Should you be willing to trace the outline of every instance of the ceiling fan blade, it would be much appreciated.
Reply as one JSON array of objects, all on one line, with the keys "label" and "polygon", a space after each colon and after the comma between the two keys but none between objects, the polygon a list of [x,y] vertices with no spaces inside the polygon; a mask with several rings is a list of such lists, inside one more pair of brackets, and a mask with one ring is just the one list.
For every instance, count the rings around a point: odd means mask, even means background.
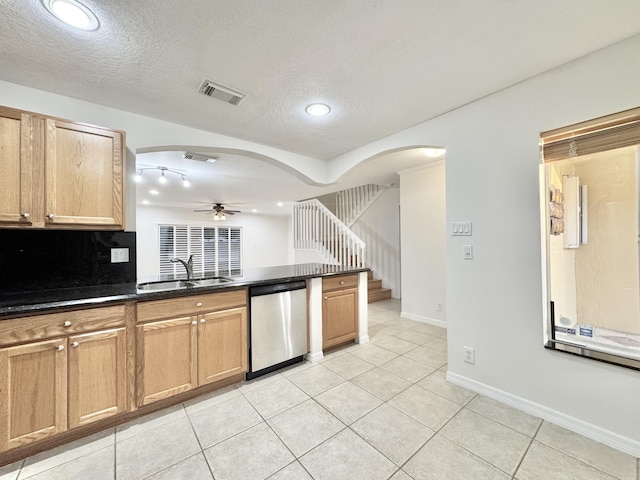
[{"label": "ceiling fan blade", "polygon": [[233,215],[234,214],[238,213],[242,213],[241,211],[237,210],[226,210],[225,208],[224,213],[228,213]]},{"label": "ceiling fan blade", "polygon": [[211,209],[199,209],[195,210],[192,211],[196,212],[201,212],[210,213],[214,213],[215,211]]}]

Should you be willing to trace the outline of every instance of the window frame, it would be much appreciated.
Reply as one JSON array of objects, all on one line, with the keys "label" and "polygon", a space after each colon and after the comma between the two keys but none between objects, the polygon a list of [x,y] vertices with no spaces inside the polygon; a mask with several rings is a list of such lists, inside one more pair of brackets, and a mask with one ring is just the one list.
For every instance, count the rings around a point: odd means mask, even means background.
[{"label": "window frame", "polygon": [[[191,254],[193,256],[194,277],[201,278],[216,276],[237,276],[242,274],[244,254],[243,233],[243,227],[234,225],[220,225],[177,223],[167,223],[158,223],[157,233],[158,243],[158,253],[156,259],[157,270],[160,278],[171,278],[186,277],[186,272],[181,264],[169,262],[169,258],[177,257],[186,262]],[[173,245],[168,249],[166,236],[170,237]],[[210,254],[214,258],[206,258]],[[225,250],[220,247],[226,245]]]}]

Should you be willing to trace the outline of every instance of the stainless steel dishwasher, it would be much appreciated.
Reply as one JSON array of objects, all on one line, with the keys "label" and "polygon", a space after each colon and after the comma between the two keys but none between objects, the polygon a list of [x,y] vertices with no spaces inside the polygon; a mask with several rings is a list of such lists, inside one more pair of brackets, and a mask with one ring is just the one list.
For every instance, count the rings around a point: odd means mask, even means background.
[{"label": "stainless steel dishwasher", "polygon": [[248,380],[297,362],[302,361],[307,351],[307,314],[306,281],[294,281],[249,288],[250,306],[250,370],[246,376]]}]

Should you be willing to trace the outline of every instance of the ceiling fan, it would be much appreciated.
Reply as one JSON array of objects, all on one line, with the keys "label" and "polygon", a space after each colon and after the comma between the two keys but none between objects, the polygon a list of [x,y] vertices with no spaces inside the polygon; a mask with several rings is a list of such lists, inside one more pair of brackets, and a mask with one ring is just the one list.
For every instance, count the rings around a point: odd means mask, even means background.
[{"label": "ceiling fan", "polygon": [[213,221],[220,220],[225,220],[227,215],[233,215],[237,213],[243,213],[238,210],[231,210],[227,209],[220,203],[214,203],[211,208],[203,209],[197,209],[193,211],[196,212],[213,213],[214,215]]}]

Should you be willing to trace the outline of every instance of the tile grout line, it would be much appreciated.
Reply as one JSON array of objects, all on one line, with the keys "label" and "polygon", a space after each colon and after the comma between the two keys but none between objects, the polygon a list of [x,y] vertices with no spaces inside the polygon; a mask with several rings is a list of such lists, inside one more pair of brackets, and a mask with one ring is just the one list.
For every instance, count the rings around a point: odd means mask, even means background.
[{"label": "tile grout line", "polygon": [[[403,469],[417,454],[421,450],[434,438],[435,438],[442,429],[450,422],[455,418],[464,407],[462,407],[456,413],[439,428],[437,430],[433,430],[434,432],[432,436],[428,439],[401,465],[399,469]],[[476,455],[471,452],[470,453],[478,458],[481,458]],[[493,465],[483,459],[480,459],[486,462],[493,466]],[[422,424],[423,423],[417,420],[417,421]],[[425,425],[427,428],[431,428]],[[455,445],[458,445],[453,442]],[[397,409],[400,411],[402,410]],[[459,447],[462,448],[464,447]]]},{"label": "tile grout line", "polygon": [[525,458],[534,442],[537,435],[541,428],[544,421],[541,421],[536,430],[534,434],[531,438],[529,444],[526,449],[516,467],[516,468],[511,476],[512,480],[515,480],[516,477],[515,477],[521,466]]},{"label": "tile grout line", "polygon": [[[198,435],[192,422],[192,420],[187,410],[185,403],[184,402],[181,404],[185,412],[185,414],[190,425],[197,442],[200,449],[200,453],[203,457],[211,475],[213,480],[215,480],[215,476],[211,466],[204,452],[205,450]],[[191,456],[199,455],[197,453]],[[232,398],[227,400],[234,400]],[[191,458],[190,456],[185,458]],[[179,460],[184,461],[185,459]]]},{"label": "tile grout line", "polygon": [[[579,458],[570,452],[566,451],[563,451],[558,448],[543,441],[539,440],[537,441],[546,447],[551,449],[574,460],[591,469],[617,479],[620,479],[615,475],[606,471]],[[541,428],[545,421],[543,420],[542,424],[536,433],[536,437]],[[637,472],[638,480],[640,480],[640,472]],[[559,426],[550,422],[546,422],[552,425]],[[573,432],[582,437],[587,438],[579,434]],[[617,450],[612,447],[608,447],[614,450]],[[640,458],[635,460],[640,461]]]}]

